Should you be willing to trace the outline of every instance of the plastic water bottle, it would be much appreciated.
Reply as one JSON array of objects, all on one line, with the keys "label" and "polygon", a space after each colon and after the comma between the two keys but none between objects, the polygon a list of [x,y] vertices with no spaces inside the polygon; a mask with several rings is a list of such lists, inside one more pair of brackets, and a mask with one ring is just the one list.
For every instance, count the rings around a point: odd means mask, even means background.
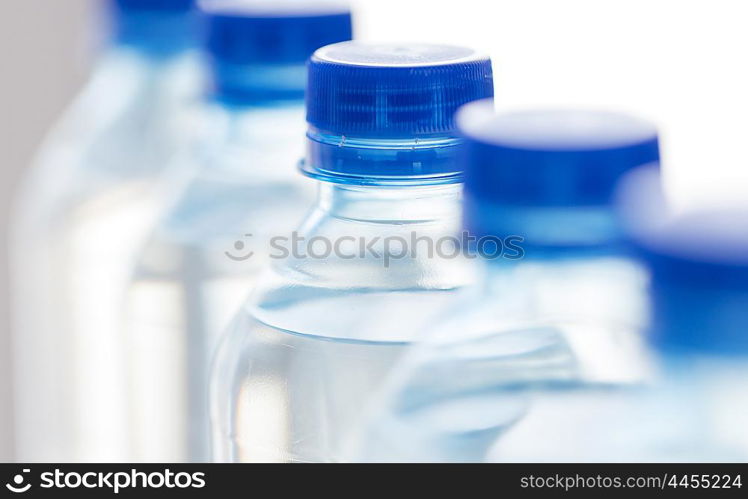
[{"label": "plastic water bottle", "polygon": [[467,48],[433,45],[393,45],[350,42],[323,47],[314,54],[308,66],[307,122],[307,154],[301,171],[319,182],[318,201],[299,228],[297,241],[284,246],[286,259],[275,260],[231,326],[219,350],[212,389],[212,420],[217,460],[248,461],[333,461],[339,459],[340,439],[358,415],[364,402],[429,317],[446,305],[469,278],[462,261],[452,257],[453,240],[459,231],[460,173],[456,159],[461,143],[453,126],[453,112],[465,102],[494,95],[490,59]]},{"label": "plastic water bottle", "polygon": [[[650,328],[651,341],[662,366],[662,382],[646,395],[646,404],[634,404],[637,417],[629,421],[628,432],[642,448],[632,457],[652,461],[687,461],[748,462],[748,429],[744,423],[748,408],[748,247],[747,233],[748,211],[731,212],[686,214],[652,227],[649,216],[633,229],[633,237],[652,276],[651,296],[653,317]],[[630,200],[639,206],[642,202],[634,198]],[[657,414],[657,418],[649,418],[648,413]]]},{"label": "plastic water bottle", "polygon": [[206,106],[204,117],[205,132],[195,144],[183,170],[197,170],[148,241],[140,257],[128,298],[128,340],[130,347],[131,389],[135,434],[133,440],[138,461],[204,461],[209,459],[208,388],[209,366],[218,338],[253,286],[258,270],[269,262],[271,237],[288,235],[313,203],[313,192],[294,167],[303,155],[305,121],[303,100],[306,81],[305,62],[318,47],[352,38],[349,9],[323,2],[232,2],[204,3],[207,49],[214,87]]},{"label": "plastic water bottle", "polygon": [[157,182],[190,127],[190,104],[200,85],[200,67],[192,51],[194,20],[191,0],[111,0],[108,4],[113,26],[112,37],[84,89],[47,139],[19,189],[11,235],[11,261],[14,323],[15,435],[19,461],[70,461],[127,460],[129,456],[128,412],[123,400],[126,387],[122,337],[119,326],[123,291],[133,256],[158,210]]},{"label": "plastic water bottle", "polygon": [[748,211],[674,213],[661,198],[656,171],[641,170],[628,175],[622,198],[623,211],[627,214],[629,235],[651,275],[650,296],[652,314],[647,336],[658,361],[660,375],[648,385],[613,391],[586,383],[533,393],[533,407],[527,418],[501,438],[492,452],[492,458],[499,460],[633,462],[745,462],[748,458],[748,433],[744,421],[748,405],[748,264],[748,241],[745,230]]},{"label": "plastic water bottle", "polygon": [[658,139],[654,126],[629,116],[606,112],[561,110],[513,112],[495,115],[491,103],[480,102],[467,105],[457,118],[466,142],[463,158],[466,175],[464,226],[475,238],[483,269],[479,284],[461,297],[461,303],[423,331],[423,338],[402,361],[348,445],[349,459],[369,461],[483,461],[492,443],[532,414],[529,393],[535,386],[564,386],[580,382],[612,387],[634,384],[646,378],[648,364],[640,333],[645,317],[645,272],[624,250],[621,228],[610,200],[618,179],[634,167],[658,161]]}]

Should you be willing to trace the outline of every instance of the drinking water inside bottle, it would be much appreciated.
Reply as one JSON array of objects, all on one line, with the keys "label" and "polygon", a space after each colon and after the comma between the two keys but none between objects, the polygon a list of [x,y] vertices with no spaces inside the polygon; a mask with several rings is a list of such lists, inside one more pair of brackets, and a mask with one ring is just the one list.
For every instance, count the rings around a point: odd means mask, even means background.
[{"label": "drinking water inside bottle", "polygon": [[222,358],[229,359],[237,376],[222,380],[230,410],[219,426],[224,433],[215,440],[227,442],[225,447],[217,449],[220,460],[261,461],[323,461],[340,459],[342,442],[340,432],[351,427],[362,414],[365,402],[379,387],[416,332],[450,299],[450,293],[371,292],[352,295],[341,290],[331,292],[309,289],[302,295],[291,296],[291,289],[287,294],[278,296],[276,301],[262,310],[243,310],[220,353]]}]

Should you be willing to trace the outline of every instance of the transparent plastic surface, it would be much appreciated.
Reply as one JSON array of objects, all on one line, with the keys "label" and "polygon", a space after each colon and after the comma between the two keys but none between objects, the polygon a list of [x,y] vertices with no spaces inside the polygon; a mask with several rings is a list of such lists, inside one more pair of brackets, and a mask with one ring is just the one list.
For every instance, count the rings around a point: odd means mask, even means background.
[{"label": "transparent plastic surface", "polygon": [[744,421],[748,406],[748,359],[734,359],[704,356],[674,356],[664,358],[661,379],[652,385],[622,388],[618,386],[574,385],[552,387],[533,394],[531,411],[496,443],[488,455],[488,460],[506,462],[549,461],[588,462],[745,462],[748,458],[748,434]]},{"label": "transparent plastic surface", "polygon": [[[291,254],[286,260],[275,261],[233,323],[219,348],[212,388],[212,418],[215,458],[220,461],[340,461],[343,438],[361,414],[362,408],[417,332],[454,299],[457,290],[470,281],[471,273],[464,260],[429,254],[428,242],[458,233],[460,185],[401,187],[355,186],[321,183],[318,203],[302,224],[298,232],[308,240],[337,242],[339,251],[322,258]],[[422,239],[419,251],[402,254],[403,242],[411,240],[413,234]],[[372,251],[362,250],[362,240]]]},{"label": "transparent plastic surface", "polygon": [[129,414],[125,403],[126,383],[126,359],[120,317],[124,286],[135,254],[160,208],[159,178],[191,127],[191,103],[201,85],[199,66],[194,55],[185,53],[166,59],[151,59],[127,48],[115,47],[104,54],[85,88],[43,146],[19,189],[11,231],[11,262],[14,332],[17,456],[20,461],[107,461],[130,460]]},{"label": "transparent plastic surface", "polygon": [[[515,348],[511,361],[490,357],[486,344],[473,343],[453,351],[451,365],[444,361],[427,363],[422,351],[421,369],[409,377],[410,382],[387,411],[379,410],[349,448],[352,459],[361,461],[494,462],[743,462],[748,458],[748,433],[741,422],[748,407],[748,364],[743,360],[697,357],[664,359],[662,371],[645,380],[614,380],[603,375],[589,376],[590,371],[574,367],[568,362],[570,351],[548,342],[542,360],[537,351],[530,357],[522,341],[509,335],[502,340],[504,350]],[[460,358],[472,357],[471,363],[462,363],[459,379],[451,369]],[[541,329],[535,331],[540,338]]]},{"label": "transparent plastic surface", "polygon": [[205,109],[203,133],[186,161],[195,165],[181,168],[196,171],[144,246],[128,291],[126,326],[131,404],[134,430],[132,442],[136,459],[145,462],[207,461],[210,457],[207,393],[210,361],[219,337],[252,288],[259,269],[267,265],[270,254],[270,238],[288,235],[313,203],[313,184],[299,174],[295,166],[303,153],[304,121],[302,105],[294,103],[258,107],[229,107],[213,105]]},{"label": "transparent plastic surface", "polygon": [[498,261],[486,265],[482,285],[463,293],[460,304],[423,331],[423,337],[403,360],[379,394],[373,399],[361,424],[351,434],[346,444],[346,458],[355,461],[404,461],[471,462],[483,461],[494,442],[502,440],[535,411],[532,395],[538,388],[584,384],[619,389],[638,386],[652,376],[651,362],[640,333],[646,318],[644,273],[636,264],[626,258],[611,254],[576,258],[519,260],[514,262]]}]

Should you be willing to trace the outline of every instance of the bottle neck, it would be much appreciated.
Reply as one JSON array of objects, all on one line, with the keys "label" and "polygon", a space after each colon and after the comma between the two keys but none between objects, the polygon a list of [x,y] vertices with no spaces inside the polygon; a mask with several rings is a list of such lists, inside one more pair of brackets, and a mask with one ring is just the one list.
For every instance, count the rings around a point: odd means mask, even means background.
[{"label": "bottle neck", "polygon": [[177,57],[194,48],[196,40],[197,18],[193,12],[168,12],[128,11],[112,6],[110,14],[112,33],[112,44],[117,47],[122,47],[134,50],[144,57],[151,59],[167,59]]},{"label": "bottle neck", "polygon": [[548,252],[538,255],[536,248],[524,246],[523,242],[504,239],[502,253],[492,254],[490,259],[483,258],[478,287],[481,302],[494,304],[497,310],[506,310],[507,317],[513,314],[534,319],[564,321],[572,323],[613,325],[627,330],[638,331],[645,327],[648,307],[646,299],[647,273],[636,260],[623,252],[608,251],[604,252],[578,251]]},{"label": "bottle neck", "polygon": [[478,237],[521,238],[522,245],[525,250],[523,258],[535,260],[552,259],[571,259],[620,254],[626,251],[623,232],[614,209],[609,204],[569,206],[550,206],[482,201],[466,193],[464,211],[464,219],[467,230]]},{"label": "bottle neck", "polygon": [[239,64],[227,61],[208,55],[211,76],[210,81],[210,91],[213,98],[229,106],[241,107],[275,105],[303,103],[306,80],[306,68],[304,64]]},{"label": "bottle neck", "polygon": [[325,181],[355,185],[402,186],[407,185],[435,185],[461,182],[462,174],[458,167],[458,156],[462,140],[450,135],[402,138],[385,138],[357,137],[323,132],[310,125],[307,134],[306,157],[301,169],[305,175]]},{"label": "bottle neck", "polygon": [[296,166],[303,153],[304,108],[303,101],[264,102],[264,105],[246,106],[228,105],[224,102],[210,101],[204,107],[197,155],[203,175],[215,175],[267,180],[271,178],[298,178]]},{"label": "bottle neck", "polygon": [[352,185],[320,182],[318,194],[317,207],[332,216],[358,222],[388,224],[426,224],[456,221],[459,214],[462,184],[452,184],[429,186],[408,186],[392,187]]}]

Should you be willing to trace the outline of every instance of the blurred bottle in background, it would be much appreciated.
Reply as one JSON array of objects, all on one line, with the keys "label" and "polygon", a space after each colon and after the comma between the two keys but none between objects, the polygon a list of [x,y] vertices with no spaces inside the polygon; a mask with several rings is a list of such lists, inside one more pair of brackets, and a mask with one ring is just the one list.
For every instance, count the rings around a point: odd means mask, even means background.
[{"label": "blurred bottle in background", "polygon": [[572,385],[560,390],[543,390],[533,395],[533,407],[527,418],[501,438],[490,456],[495,460],[534,461],[651,462],[746,462],[748,458],[748,429],[745,424],[748,405],[748,237],[746,231],[748,212],[736,211],[672,213],[658,188],[658,173],[648,168],[627,175],[622,194],[622,206],[631,239],[651,275],[650,295],[652,314],[648,337],[658,361],[660,374],[654,383],[634,389],[612,391],[589,385]]},{"label": "blurred bottle in background", "polygon": [[198,60],[192,50],[195,29],[192,0],[108,0],[105,5],[111,21],[111,37],[84,89],[44,143],[19,190],[11,232],[15,408],[17,458],[22,461],[79,461],[128,460],[131,456],[127,429],[126,386],[120,319],[123,290],[134,254],[158,210],[157,183],[173,153],[190,130],[190,103],[201,84]]},{"label": "blurred bottle in background", "polygon": [[[561,387],[581,383],[602,385],[614,389],[642,382],[648,374],[648,357],[640,335],[646,316],[645,296],[646,274],[625,251],[622,231],[612,204],[614,188],[621,175],[635,167],[659,161],[657,132],[651,124],[625,115],[598,111],[525,111],[495,115],[490,101],[468,104],[459,114],[459,127],[466,138],[463,159],[466,172],[464,226],[477,239],[484,269],[478,286],[466,293],[459,305],[423,331],[423,341],[404,359],[349,444],[350,459],[368,461],[483,461],[491,444],[533,410],[526,392],[536,386]],[[499,248],[487,253],[489,243]]]},{"label": "blurred bottle in background", "polygon": [[307,106],[307,156],[301,170],[320,184],[317,204],[297,231],[310,243],[288,251],[287,258],[275,262],[260,280],[253,296],[237,316],[219,350],[212,388],[212,418],[217,460],[250,461],[333,461],[339,459],[339,441],[367,398],[428,316],[443,307],[470,278],[461,260],[438,257],[426,248],[404,248],[415,234],[426,247],[458,232],[461,176],[455,157],[460,145],[453,124],[453,112],[465,102],[494,95],[491,65],[489,58],[466,48],[434,45],[384,45],[347,42],[319,49],[309,63]]},{"label": "blurred bottle in background", "polygon": [[211,70],[212,90],[203,113],[203,132],[186,160],[196,165],[180,169],[197,170],[146,244],[128,292],[127,333],[135,458],[140,461],[205,461],[210,458],[209,441],[208,379],[210,362],[217,339],[254,285],[255,274],[269,261],[269,240],[275,236],[287,236],[313,203],[312,189],[295,168],[303,153],[305,126],[304,112],[305,62],[318,47],[352,38],[351,15],[346,6],[326,1],[288,2],[203,2],[206,31],[206,52]]}]

